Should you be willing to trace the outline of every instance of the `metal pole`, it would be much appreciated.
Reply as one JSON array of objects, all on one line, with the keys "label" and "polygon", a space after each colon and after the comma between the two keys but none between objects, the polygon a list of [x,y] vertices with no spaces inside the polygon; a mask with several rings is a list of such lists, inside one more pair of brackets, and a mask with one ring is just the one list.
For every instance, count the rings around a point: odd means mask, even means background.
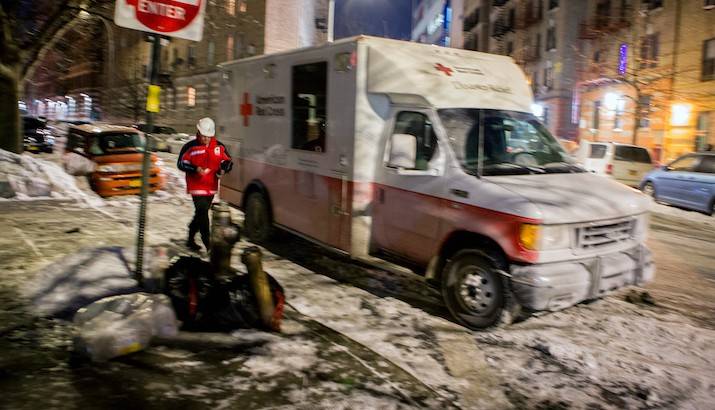
[{"label": "metal pole", "polygon": [[335,0],[329,0],[328,9],[328,37],[327,41],[329,42],[333,42],[334,40],[334,24],[335,4]]},{"label": "metal pole", "polygon": [[[146,140],[143,156],[142,169],[141,197],[139,211],[137,236],[136,263],[135,277],[141,284],[143,277],[144,238],[146,223],[147,198],[149,190],[149,177],[152,142],[151,135],[145,134]],[[150,65],[150,84],[155,85],[158,83],[158,76],[160,60],[160,35],[153,35]],[[147,130],[151,133],[153,124],[153,113],[147,110],[146,117]]]}]

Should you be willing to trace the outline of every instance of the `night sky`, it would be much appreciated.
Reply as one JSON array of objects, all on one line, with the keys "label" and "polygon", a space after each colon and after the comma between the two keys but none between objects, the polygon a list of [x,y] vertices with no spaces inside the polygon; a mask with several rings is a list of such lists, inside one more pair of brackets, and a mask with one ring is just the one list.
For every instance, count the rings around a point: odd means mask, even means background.
[{"label": "night sky", "polygon": [[362,34],[409,40],[411,28],[411,10],[412,0],[335,0],[335,39]]}]

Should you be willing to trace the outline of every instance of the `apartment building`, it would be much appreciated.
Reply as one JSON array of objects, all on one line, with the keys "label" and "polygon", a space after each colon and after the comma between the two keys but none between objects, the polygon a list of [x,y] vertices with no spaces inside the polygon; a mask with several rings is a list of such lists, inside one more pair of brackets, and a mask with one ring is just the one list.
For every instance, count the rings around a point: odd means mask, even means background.
[{"label": "apartment building", "polygon": [[412,18],[412,33],[411,37],[412,41],[429,44],[433,44],[448,47],[454,47],[461,48],[463,41],[463,31],[462,27],[463,15],[463,0],[419,0],[413,3]]},{"label": "apartment building", "polygon": [[666,162],[684,153],[702,149],[715,142],[715,22],[715,4],[707,0],[640,0],[626,1],[590,0],[587,6],[588,16],[581,24],[580,31],[582,61],[578,86],[579,132],[580,139],[632,143],[649,147],[657,161]]},{"label": "apartment building", "polygon": [[576,139],[578,130],[578,121],[574,119],[574,86],[578,79],[578,50],[574,46],[578,43],[579,23],[586,13],[581,2],[558,0],[465,0],[462,25],[464,32],[463,48],[511,56],[523,69],[532,86],[535,101],[534,110],[554,135],[567,139]]}]

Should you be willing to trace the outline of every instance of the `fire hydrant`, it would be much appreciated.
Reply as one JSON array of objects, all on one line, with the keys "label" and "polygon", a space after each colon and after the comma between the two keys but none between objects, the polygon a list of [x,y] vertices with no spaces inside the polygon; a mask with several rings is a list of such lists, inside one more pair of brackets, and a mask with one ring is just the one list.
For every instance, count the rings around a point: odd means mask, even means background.
[{"label": "fire hydrant", "polygon": [[266,328],[277,330],[273,319],[274,313],[274,303],[269,284],[268,278],[262,268],[262,253],[258,247],[253,246],[245,249],[242,255],[242,261],[245,265],[248,271],[249,281],[255,297],[260,317],[263,324]]},{"label": "fire hydrant", "polygon": [[223,201],[213,206],[211,234],[210,257],[210,261],[213,273],[216,278],[220,280],[229,278],[233,275],[233,271],[231,267],[231,256],[233,247],[240,239],[240,227],[232,222],[229,206]]}]

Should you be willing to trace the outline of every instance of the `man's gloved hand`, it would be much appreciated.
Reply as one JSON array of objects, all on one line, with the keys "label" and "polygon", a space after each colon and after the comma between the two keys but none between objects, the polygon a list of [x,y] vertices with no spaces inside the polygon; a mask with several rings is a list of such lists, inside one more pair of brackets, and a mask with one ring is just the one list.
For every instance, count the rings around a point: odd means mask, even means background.
[{"label": "man's gloved hand", "polygon": [[224,171],[221,173],[225,173],[230,172],[233,166],[233,162],[229,160],[223,160],[225,161],[221,161],[220,166],[221,171]]}]

